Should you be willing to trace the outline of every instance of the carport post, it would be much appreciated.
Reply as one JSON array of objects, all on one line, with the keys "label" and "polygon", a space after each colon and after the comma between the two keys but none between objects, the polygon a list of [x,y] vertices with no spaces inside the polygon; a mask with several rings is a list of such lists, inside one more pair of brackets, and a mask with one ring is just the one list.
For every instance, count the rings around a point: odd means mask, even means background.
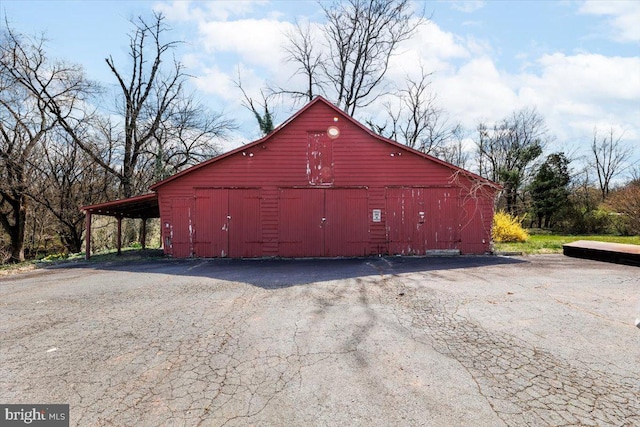
[{"label": "carport post", "polygon": [[145,250],[146,248],[146,228],[147,218],[142,218],[142,230],[141,241],[142,249]]},{"label": "carport post", "polygon": [[122,235],[122,218],[121,216],[117,216],[117,255],[121,255]]},{"label": "carport post", "polygon": [[86,248],[85,256],[85,260],[89,260],[90,259],[91,247],[91,227],[92,215],[90,210],[86,210],[88,211],[85,211],[86,219],[85,242],[85,250]]}]

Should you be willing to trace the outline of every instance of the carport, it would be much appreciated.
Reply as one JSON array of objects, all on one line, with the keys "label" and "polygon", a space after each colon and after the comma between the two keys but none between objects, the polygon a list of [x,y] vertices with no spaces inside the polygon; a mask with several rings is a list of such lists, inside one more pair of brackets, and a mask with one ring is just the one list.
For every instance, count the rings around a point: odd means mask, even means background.
[{"label": "carport", "polygon": [[146,249],[146,226],[148,218],[160,218],[158,199],[156,193],[152,193],[144,195],[92,205],[84,206],[80,208],[86,214],[86,229],[85,236],[86,252],[85,259],[89,260],[91,252],[91,232],[92,216],[96,215],[111,216],[117,218],[117,254],[121,255],[122,235],[122,218],[142,219],[142,227],[141,244],[143,249]]}]

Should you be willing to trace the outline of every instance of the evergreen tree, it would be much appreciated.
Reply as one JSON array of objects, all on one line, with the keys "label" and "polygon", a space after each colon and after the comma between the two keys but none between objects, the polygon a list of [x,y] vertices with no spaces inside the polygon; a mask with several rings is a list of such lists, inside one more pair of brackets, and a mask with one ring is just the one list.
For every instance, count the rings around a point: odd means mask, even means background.
[{"label": "evergreen tree", "polygon": [[548,156],[545,161],[540,167],[530,187],[530,191],[533,205],[533,210],[538,220],[538,227],[542,227],[549,228],[552,224],[552,218],[561,208],[567,205],[569,193],[568,186],[570,179],[568,167],[570,162],[563,153],[555,153]]}]

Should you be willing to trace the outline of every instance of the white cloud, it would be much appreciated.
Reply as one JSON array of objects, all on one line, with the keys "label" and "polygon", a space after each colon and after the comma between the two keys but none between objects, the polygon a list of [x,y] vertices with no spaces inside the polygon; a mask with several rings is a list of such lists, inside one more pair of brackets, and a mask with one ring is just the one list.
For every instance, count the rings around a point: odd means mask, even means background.
[{"label": "white cloud", "polygon": [[544,55],[538,61],[542,69],[541,79],[554,93],[561,93],[572,98],[598,103],[614,100],[637,102],[640,97],[640,58],[613,57],[594,54],[581,54],[570,56],[559,53]]},{"label": "white cloud", "polygon": [[269,2],[268,1],[262,0],[245,0],[241,1],[233,0],[218,0],[214,1],[204,2],[204,4],[208,19],[223,20],[227,20],[232,17],[245,16],[254,11],[256,6],[263,5]]},{"label": "white cloud", "polygon": [[233,0],[221,0],[204,2],[187,0],[175,0],[171,2],[159,2],[154,5],[154,10],[164,13],[171,21],[184,22],[194,21],[201,22],[211,20],[222,21],[226,21],[233,17],[245,16],[253,11],[256,6],[263,5],[269,2],[262,0],[245,0],[241,1]]},{"label": "white cloud", "polygon": [[453,73],[442,78],[438,75],[434,80],[434,87],[443,106],[455,120],[460,120],[465,127],[474,128],[479,122],[484,120],[493,121],[498,120],[507,115],[511,111],[520,107],[518,96],[508,83],[506,76],[497,69],[493,61],[487,56],[472,59],[463,65]]},{"label": "white cloud", "polygon": [[544,114],[550,127],[557,135],[559,139],[570,138],[583,138],[590,133],[594,126],[603,122],[628,127],[631,135],[636,134],[640,131],[637,118],[640,113],[640,58],[609,57],[593,54],[581,54],[570,56],[557,53],[541,56],[537,62],[540,69],[538,74],[521,74],[513,77],[515,85],[519,87],[519,94],[522,103],[529,102],[539,108]]},{"label": "white cloud", "polygon": [[420,27],[413,38],[405,41],[398,48],[398,53],[391,58],[387,74],[387,78],[401,86],[406,77],[419,78],[422,67],[426,72],[443,73],[449,71],[453,68],[452,60],[468,58],[472,56],[463,40],[458,39],[453,33],[444,31],[433,22],[429,22]]},{"label": "white cloud", "polygon": [[197,12],[196,14],[191,6],[192,4],[189,0],[183,1],[174,1],[170,3],[163,2],[154,4],[153,8],[156,12],[160,12],[171,20],[177,22],[187,22],[196,19]]},{"label": "white cloud", "polygon": [[486,2],[482,0],[458,0],[456,1],[449,1],[453,9],[466,13],[471,13],[477,11],[485,6]]},{"label": "white cloud", "polygon": [[239,91],[234,82],[235,75],[230,75],[228,72],[220,70],[215,64],[214,66],[202,68],[200,76],[194,80],[197,89],[202,91],[208,95],[220,97],[224,102],[233,104],[234,101],[238,99]]},{"label": "white cloud", "polygon": [[276,71],[282,63],[281,47],[286,40],[286,31],[291,30],[293,26],[290,22],[263,19],[244,19],[233,21],[211,21],[202,23],[199,28],[201,39],[201,45],[208,53],[213,54],[220,52],[230,52],[238,55],[243,63],[264,67],[272,71]]},{"label": "white cloud", "polygon": [[409,41],[414,49],[424,56],[434,56],[440,59],[460,58],[469,57],[469,53],[467,49],[453,33],[444,31],[437,25],[433,22],[429,22],[419,28],[415,36]]},{"label": "white cloud", "polygon": [[579,9],[580,13],[603,16],[608,17],[607,22],[609,27],[610,37],[619,42],[640,42],[640,2],[635,0],[628,0],[624,1],[618,0],[609,0],[605,1],[597,0],[588,0],[583,3]]}]

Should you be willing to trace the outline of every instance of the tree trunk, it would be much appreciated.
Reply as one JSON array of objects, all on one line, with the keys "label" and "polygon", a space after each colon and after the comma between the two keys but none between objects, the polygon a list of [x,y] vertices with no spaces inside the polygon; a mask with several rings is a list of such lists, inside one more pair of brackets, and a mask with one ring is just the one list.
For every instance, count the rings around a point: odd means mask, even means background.
[{"label": "tree trunk", "polygon": [[19,201],[19,205],[15,207],[14,211],[12,212],[13,216],[14,224],[7,230],[10,237],[11,255],[10,262],[21,262],[25,261],[24,247],[26,228],[26,216],[27,206],[23,196]]},{"label": "tree trunk", "polygon": [[507,212],[513,215],[517,215],[517,196],[515,192],[515,189],[508,185],[505,191],[505,196],[506,208]]},{"label": "tree trunk", "polygon": [[82,233],[80,234],[77,233],[77,230],[73,229],[74,230],[70,229],[66,232],[60,233],[59,236],[65,248],[71,253],[77,253],[81,252],[82,244],[83,244]]}]

